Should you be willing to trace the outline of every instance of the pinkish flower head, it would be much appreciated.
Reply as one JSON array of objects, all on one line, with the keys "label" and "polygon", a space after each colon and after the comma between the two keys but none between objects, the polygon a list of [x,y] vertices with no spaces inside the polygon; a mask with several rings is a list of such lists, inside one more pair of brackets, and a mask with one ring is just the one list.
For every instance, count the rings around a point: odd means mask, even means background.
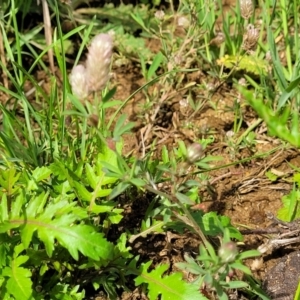
[{"label": "pinkish flower head", "polygon": [[248,20],[253,14],[254,12],[254,8],[252,0],[240,0],[240,9],[241,15],[244,19]]},{"label": "pinkish flower head", "polygon": [[109,78],[110,66],[113,46],[113,42],[112,37],[108,34],[99,34],[92,39],[90,47],[88,53],[86,63],[86,77],[87,85],[89,92],[93,92],[102,90],[105,86]]},{"label": "pinkish flower head", "polygon": [[79,98],[79,99],[83,99],[87,97],[88,95],[88,91],[86,79],[86,69],[83,65],[79,64],[73,68],[70,75],[69,74],[69,79],[73,94]]},{"label": "pinkish flower head", "polygon": [[154,15],[155,17],[156,18],[161,21],[164,19],[165,15],[164,11],[163,10],[160,10],[156,11]]},{"label": "pinkish flower head", "polygon": [[236,243],[235,243],[231,241],[229,242],[223,243],[219,249],[218,254],[221,259],[222,262],[224,263],[228,263],[233,262],[236,258],[238,254],[238,249]]},{"label": "pinkish flower head", "polygon": [[190,26],[190,22],[188,18],[185,16],[179,16],[177,19],[177,24],[179,27],[188,28]]}]

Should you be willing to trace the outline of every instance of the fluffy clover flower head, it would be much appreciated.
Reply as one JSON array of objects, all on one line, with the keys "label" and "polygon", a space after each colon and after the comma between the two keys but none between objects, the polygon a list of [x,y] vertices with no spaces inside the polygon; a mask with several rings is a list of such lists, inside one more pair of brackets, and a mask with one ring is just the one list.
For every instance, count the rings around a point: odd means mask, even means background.
[{"label": "fluffy clover flower head", "polygon": [[248,20],[253,14],[254,10],[254,8],[252,0],[240,0],[240,7],[241,15],[244,19]]},{"label": "fluffy clover flower head", "polygon": [[86,63],[86,81],[89,92],[93,92],[102,90],[106,84],[109,79],[110,67],[111,60],[113,47],[113,41],[112,37],[108,34],[99,34],[92,39],[91,44],[89,48]]},{"label": "fluffy clover flower head", "polygon": [[71,87],[74,95],[78,97],[79,99],[83,99],[87,97],[88,95],[88,89],[86,79],[86,69],[83,65],[79,64],[73,68],[69,77]]}]

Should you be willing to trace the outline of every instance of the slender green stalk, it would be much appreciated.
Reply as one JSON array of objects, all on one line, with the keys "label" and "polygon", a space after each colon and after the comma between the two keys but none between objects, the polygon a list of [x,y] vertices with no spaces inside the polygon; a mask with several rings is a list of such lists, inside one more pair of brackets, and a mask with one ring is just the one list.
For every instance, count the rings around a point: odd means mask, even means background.
[{"label": "slender green stalk", "polygon": [[299,32],[299,17],[298,10],[299,2],[296,0],[294,0],[293,3],[293,20],[294,20],[293,24],[294,28],[294,32],[295,32],[293,41],[294,45],[295,60],[298,61],[299,61],[300,57],[299,41],[299,37],[297,33]]},{"label": "slender green stalk", "polygon": [[296,300],[300,299],[300,281],[299,281],[296,292],[294,298],[294,300]]},{"label": "slender green stalk", "polygon": [[[22,56],[21,45],[19,36],[18,25],[16,15],[17,13],[17,9],[15,5],[15,1],[13,0],[11,0],[11,11],[13,23],[13,25],[15,36],[15,45],[17,52],[17,61],[19,66],[22,66]],[[22,85],[23,83],[23,73],[20,71],[22,70],[15,70],[16,72],[16,76],[18,73],[17,80],[19,85]]]},{"label": "slender green stalk", "polygon": [[288,19],[287,10],[289,6],[289,3],[286,2],[286,0],[280,0],[280,8],[281,18],[283,30],[284,39],[285,43],[285,53],[287,62],[288,72],[288,80],[290,80],[292,75],[292,66],[291,49],[289,32],[288,25]]},{"label": "slender green stalk", "polygon": [[[56,51],[56,54],[62,75],[63,79],[62,94],[62,111],[63,113],[66,109],[67,97],[67,92],[70,92],[70,88],[68,83],[68,79],[66,65],[65,51],[63,41],[63,35],[61,26],[60,21],[58,3],[59,2],[55,1],[55,11],[56,19],[57,23],[58,35],[60,42],[61,54],[62,55],[58,56],[59,51]],[[64,143],[66,118],[65,120],[65,114],[62,114],[60,119],[61,137],[61,145],[65,144]]]},{"label": "slender green stalk", "polygon": [[[183,211],[186,217],[187,217],[186,220],[191,223],[187,225],[189,225],[192,227],[199,236],[204,244],[206,245],[208,242],[208,241],[203,233],[201,229],[192,216],[187,208],[182,204],[178,201],[176,197],[163,192],[149,185],[146,185],[145,188],[149,191],[155,194],[170,200],[172,202],[174,202],[178,204]],[[180,216],[176,214],[178,218],[179,217],[180,219]]]},{"label": "slender green stalk", "polygon": [[236,145],[240,145],[244,138],[247,137],[248,134],[253,130],[260,124],[261,124],[263,120],[259,118],[249,126],[245,132],[240,136],[236,142]]}]

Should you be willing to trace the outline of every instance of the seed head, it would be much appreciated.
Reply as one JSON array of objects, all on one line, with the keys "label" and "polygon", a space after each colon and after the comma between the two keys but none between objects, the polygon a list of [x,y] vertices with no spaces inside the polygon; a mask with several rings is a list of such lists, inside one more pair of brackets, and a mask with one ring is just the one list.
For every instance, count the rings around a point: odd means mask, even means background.
[{"label": "seed head", "polygon": [[199,160],[203,155],[203,149],[201,145],[202,144],[196,143],[192,143],[187,149],[187,161],[192,164],[193,163]]},{"label": "seed head", "polygon": [[179,16],[177,19],[177,24],[179,27],[188,28],[190,26],[190,22],[188,18],[185,16]]},{"label": "seed head", "polygon": [[259,37],[259,30],[256,28],[255,28],[253,24],[248,24],[247,26],[247,30],[244,35],[243,37],[243,41],[242,48],[247,51],[255,50]]},{"label": "seed head", "polygon": [[113,42],[112,37],[108,34],[100,34],[95,36],[91,42],[90,49],[89,47],[86,63],[86,76],[87,84],[89,92],[93,92],[102,90],[106,84],[109,79],[109,75],[111,59],[113,46]]},{"label": "seed head", "polygon": [[70,75],[69,74],[69,79],[73,94],[82,100],[88,96],[88,90],[86,80],[86,69],[83,65],[79,64],[73,68]]},{"label": "seed head", "polygon": [[222,32],[217,32],[215,37],[210,41],[210,45],[220,47],[221,45],[225,40],[225,34]]},{"label": "seed head", "polygon": [[238,84],[242,86],[246,86],[247,84],[247,82],[245,78],[243,77],[239,79]]},{"label": "seed head", "polygon": [[225,263],[233,262],[238,254],[238,249],[236,245],[236,243],[229,241],[231,242],[224,243],[219,249],[218,254],[221,259],[222,262]]},{"label": "seed head", "polygon": [[270,63],[272,60],[272,58],[270,50],[266,52],[265,57],[266,61]]},{"label": "seed head", "polygon": [[240,0],[240,8],[241,16],[246,20],[248,20],[252,15],[254,11],[253,3],[252,0]]},{"label": "seed head", "polygon": [[154,15],[155,17],[156,18],[161,21],[164,19],[165,15],[164,11],[163,10],[160,10],[156,11]]}]

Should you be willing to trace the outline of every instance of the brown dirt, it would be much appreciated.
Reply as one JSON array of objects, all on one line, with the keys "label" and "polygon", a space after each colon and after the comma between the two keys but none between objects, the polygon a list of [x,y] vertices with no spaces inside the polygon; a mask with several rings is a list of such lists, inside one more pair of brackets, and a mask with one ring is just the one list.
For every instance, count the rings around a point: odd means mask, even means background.
[{"label": "brown dirt", "polygon": [[[207,211],[214,211],[230,217],[233,224],[242,230],[246,228],[261,229],[269,228],[271,222],[266,214],[271,213],[275,215],[282,204],[281,198],[292,190],[292,185],[290,180],[294,172],[290,165],[300,168],[300,159],[299,150],[292,149],[279,150],[264,158],[254,159],[248,162],[210,172],[211,180],[214,191],[213,195],[203,191],[203,208]],[[189,121],[195,124],[195,129],[184,132],[180,127],[191,114],[173,109],[172,121],[176,113],[179,121],[179,127],[174,128],[174,124],[170,121],[167,132],[174,132],[160,145],[166,145],[169,149],[173,147],[179,139],[194,141],[200,136],[196,131],[201,132],[201,128],[206,128],[214,132],[215,142],[208,152],[214,155],[219,155],[223,157],[221,165],[228,164],[240,159],[244,159],[258,152],[267,152],[278,145],[278,140],[268,137],[262,125],[256,129],[258,143],[251,148],[230,149],[227,134],[232,129],[234,116],[232,108],[237,95],[235,91],[226,85],[211,98],[214,103],[218,103],[216,110],[207,105]],[[156,235],[140,238],[134,243],[133,250],[147,260],[151,259],[155,264],[165,262],[169,263],[172,272],[174,263],[183,259],[183,254],[198,250],[199,241],[197,237],[190,234],[173,236],[172,245],[167,241],[166,236]],[[265,281],[264,287],[272,296],[272,279],[275,275],[275,268],[279,261],[286,261],[286,256],[294,247],[285,248],[283,247],[278,250],[270,251],[259,260],[259,267],[257,267],[257,261],[249,260],[248,264],[252,269],[255,277],[261,281]],[[126,66],[126,67],[114,70],[119,86],[117,97],[124,97],[123,99],[143,83],[139,70],[136,66]],[[244,245],[240,249],[256,249],[268,241],[268,237],[264,234],[250,234],[245,236]],[[129,119],[139,119],[136,115],[138,111],[137,105],[143,103],[144,99],[142,93],[137,94],[125,111],[130,115]],[[246,105],[243,109],[243,116],[245,124],[239,134],[242,134],[249,124],[255,120],[256,114]],[[272,169],[282,172],[285,176],[272,183],[266,176],[265,172]],[[289,296],[295,291],[298,281],[289,282],[289,286],[276,278],[277,286],[289,291]],[[141,124],[136,130],[136,139],[127,141],[127,149],[137,149],[142,128]],[[299,269],[286,271],[296,278],[300,275]],[[178,99],[173,99],[169,106],[178,105]],[[166,136],[162,127],[161,129],[161,140]],[[141,155],[141,146],[137,152]],[[144,299],[132,297],[127,299]],[[206,79],[199,78],[199,82]],[[158,130],[156,137],[160,135]],[[199,73],[194,75],[199,77]],[[153,136],[149,139],[153,141]]]}]

